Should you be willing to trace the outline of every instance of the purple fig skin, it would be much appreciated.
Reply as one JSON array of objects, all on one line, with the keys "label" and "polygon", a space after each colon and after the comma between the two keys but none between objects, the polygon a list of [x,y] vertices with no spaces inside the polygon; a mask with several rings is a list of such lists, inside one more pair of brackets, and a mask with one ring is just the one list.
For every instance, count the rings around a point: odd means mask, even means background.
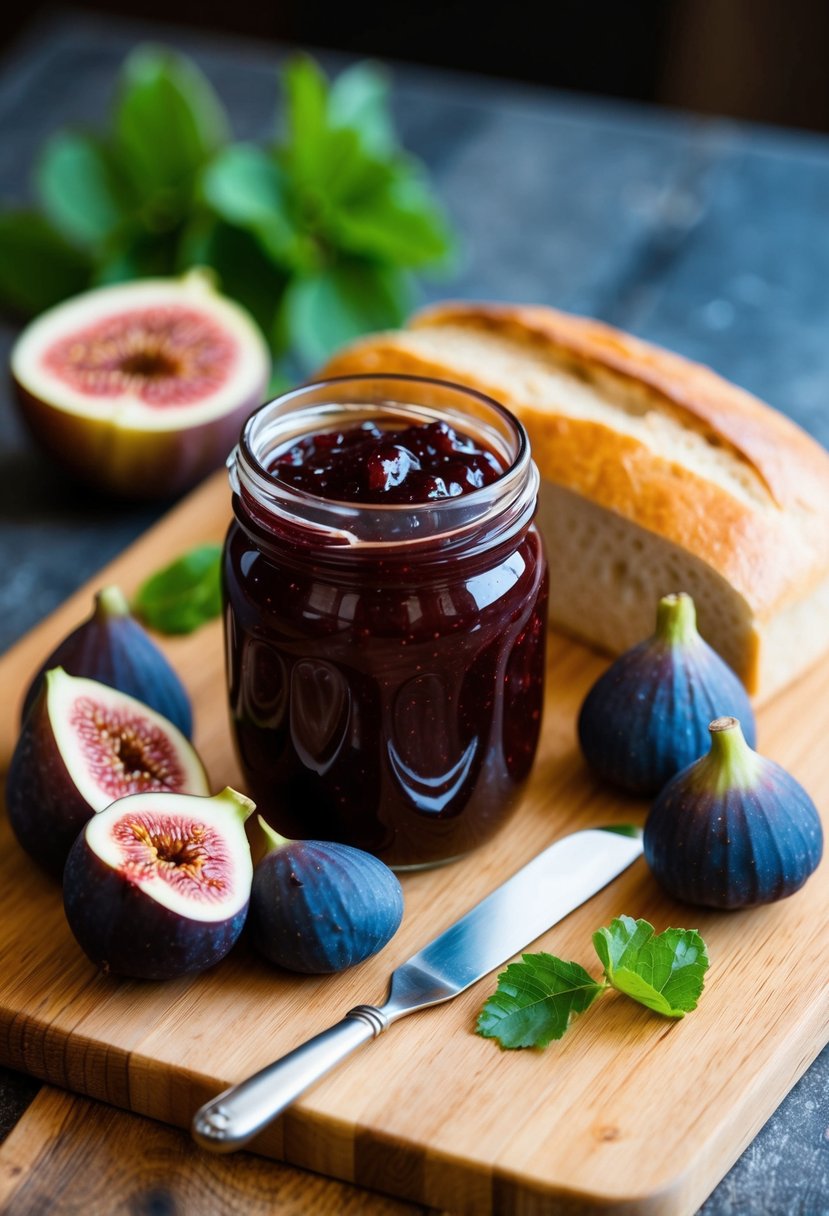
[{"label": "purple fig skin", "polygon": [[12,757],[6,783],[6,806],[11,827],[21,847],[41,866],[56,877],[60,877],[68,853],[78,834],[94,812],[79,792],[62,759],[48,715],[46,689],[43,683],[28,716]]},{"label": "purple fig skin", "polygon": [[17,381],[13,381],[19,412],[33,438],[44,452],[62,469],[77,479],[115,498],[130,501],[166,500],[177,496],[192,487],[225,462],[247,417],[266,398],[266,381],[230,412],[179,431],[127,432],[102,432],[102,424],[86,417],[58,410],[36,397]]},{"label": "purple fig skin", "polygon": [[708,750],[708,722],[727,713],[740,719],[747,739],[753,747],[757,733],[750,699],[740,679],[697,632],[693,600],[686,594],[663,597],[658,609],[656,634],[618,657],[590,688],[581,708],[577,724],[580,748],[593,775],[616,787],[636,796],[654,796],[679,772]]},{"label": "purple fig skin", "polygon": [[711,723],[712,751],[674,777],[655,800],[645,825],[643,842],[646,861],[661,884],[673,897],[692,904],[722,909],[749,908],[783,899],[799,890],[818,866],[824,849],[821,820],[812,800],[800,784],[777,763],[750,750],[735,718],[720,718]]},{"label": "purple fig skin", "polygon": [[60,665],[69,675],[90,678],[132,696],[148,705],[174,724],[189,740],[192,736],[192,712],[188,695],[171,665],[143,628],[130,614],[124,596],[115,588],[105,588],[95,596],[95,608],[91,616],[63,640],[42,665],[34,677],[24,700],[21,719],[24,723],[41,687],[46,671]]},{"label": "purple fig skin", "polygon": [[272,847],[255,867],[252,886],[249,925],[251,939],[256,949],[273,963],[292,971],[309,974],[335,973],[362,962],[385,946],[400,926],[404,909],[402,890],[396,876],[379,858],[347,845],[317,841],[286,841],[260,819],[260,825]]},{"label": "purple fig skin", "polygon": [[139,979],[162,980],[202,971],[216,964],[226,956],[240,936],[247,914],[247,903],[232,917],[221,921],[207,922],[185,917],[160,905],[119,871],[104,863],[89,846],[82,832],[71,848],[64,871],[64,908],[71,931],[88,958],[105,973]]}]

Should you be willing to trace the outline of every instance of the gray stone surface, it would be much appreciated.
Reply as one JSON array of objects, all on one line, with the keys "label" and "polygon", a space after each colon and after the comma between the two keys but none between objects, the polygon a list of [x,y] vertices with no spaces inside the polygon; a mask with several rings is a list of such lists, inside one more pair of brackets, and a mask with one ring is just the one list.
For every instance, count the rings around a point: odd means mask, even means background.
[{"label": "gray stone surface", "polygon": [[[464,254],[454,274],[425,288],[424,299],[451,295],[547,303],[602,317],[706,362],[769,400],[829,444],[829,239],[829,140],[548,93],[535,89],[409,68],[395,72],[395,106],[405,143],[428,163],[463,239]],[[37,30],[8,58],[0,75],[0,198],[22,199],[38,145],[57,123],[100,121],[121,58],[136,39],[153,33],[197,56],[228,104],[238,137],[264,138],[271,129],[278,49],[95,20],[70,14]],[[0,562],[5,576],[0,587],[0,649],[10,644],[158,517],[165,506],[114,507],[64,482],[31,447],[18,423],[4,382],[0,391]],[[703,1216],[822,1216],[829,1211],[829,1049],[819,1057],[702,1208]],[[0,1072],[0,1133],[16,1119],[34,1090],[32,1081]],[[4,359],[13,336],[10,327],[0,328],[0,358]]]}]

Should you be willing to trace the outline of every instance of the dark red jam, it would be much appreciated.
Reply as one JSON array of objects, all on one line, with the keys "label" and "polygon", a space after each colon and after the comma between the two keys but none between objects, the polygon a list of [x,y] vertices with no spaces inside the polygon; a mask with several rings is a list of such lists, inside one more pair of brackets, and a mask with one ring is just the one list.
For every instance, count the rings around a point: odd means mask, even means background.
[{"label": "dark red jam", "polygon": [[420,503],[458,496],[491,484],[504,472],[494,453],[476,445],[471,438],[457,432],[444,421],[413,425],[403,429],[383,430],[372,420],[349,428],[323,432],[303,437],[277,456],[269,466],[272,476],[290,486],[329,499],[359,503]]},{"label": "dark red jam", "polygon": [[[547,574],[540,538],[532,523],[537,477],[527,454],[525,480],[462,431],[441,424],[383,429],[381,410],[368,424],[334,430],[319,424],[289,447],[276,445],[257,465],[244,442],[237,457],[234,514],[226,545],[224,565],[229,692],[237,748],[249,791],[262,814],[286,836],[344,841],[373,852],[394,867],[428,865],[462,855],[491,837],[513,810],[534,758],[541,722],[546,624]],[[391,511],[411,523],[411,532],[395,527],[390,543],[343,543],[338,530],[319,527],[320,498],[337,502],[421,504]],[[460,497],[468,499],[473,523],[421,536],[434,509]],[[314,525],[279,498],[287,471],[292,489],[306,492]],[[508,483],[518,487],[504,506]],[[449,510],[468,509],[454,501]]]}]

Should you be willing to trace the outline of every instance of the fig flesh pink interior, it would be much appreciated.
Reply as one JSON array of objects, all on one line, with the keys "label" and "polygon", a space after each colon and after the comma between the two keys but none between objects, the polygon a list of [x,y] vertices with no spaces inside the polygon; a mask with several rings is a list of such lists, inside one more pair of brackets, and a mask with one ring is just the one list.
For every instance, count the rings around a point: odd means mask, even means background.
[{"label": "fig flesh pink interior", "polygon": [[134,430],[173,431],[223,416],[243,404],[251,409],[259,402],[270,373],[270,356],[263,338],[248,314],[215,291],[209,279],[195,270],[181,279],[149,279],[94,289],[46,311],[28,326],[15,345],[11,359],[13,377],[24,393],[58,411],[95,419]]},{"label": "fig flesh pink interior", "polygon": [[59,668],[47,674],[47,704],[49,717],[61,757],[80,794],[94,810],[99,811],[117,799],[130,794],[148,791],[165,791],[206,795],[209,789],[205,772],[192,746],[171,723],[135,699],[91,680],[69,676]]},{"label": "fig flesh pink interior", "polygon": [[192,307],[170,304],[125,311],[74,331],[50,344],[43,353],[43,366],[58,379],[79,392],[113,398],[129,393],[151,407],[187,404],[216,392],[231,374],[239,355],[238,343],[206,314]]},{"label": "fig flesh pink interior", "polygon": [[151,815],[138,811],[117,820],[111,830],[124,858],[120,870],[138,882],[157,878],[191,898],[209,903],[222,899],[228,891],[233,868],[231,854],[221,833],[200,819],[167,812]]},{"label": "fig flesh pink interior", "polygon": [[252,860],[243,824],[254,804],[234,791],[226,790],[213,797],[170,795],[158,792],[134,795],[116,802],[90,820],[85,829],[86,844],[102,862],[161,905],[181,915],[204,921],[219,921],[235,914],[248,900],[252,875]]},{"label": "fig flesh pink interior", "polygon": [[90,774],[102,791],[110,795],[110,801],[129,794],[150,790],[166,789],[177,791],[185,788],[186,780],[183,768],[165,730],[147,719],[145,715],[130,712],[129,708],[105,706],[89,696],[80,696],[72,703],[70,723],[87,758]]}]

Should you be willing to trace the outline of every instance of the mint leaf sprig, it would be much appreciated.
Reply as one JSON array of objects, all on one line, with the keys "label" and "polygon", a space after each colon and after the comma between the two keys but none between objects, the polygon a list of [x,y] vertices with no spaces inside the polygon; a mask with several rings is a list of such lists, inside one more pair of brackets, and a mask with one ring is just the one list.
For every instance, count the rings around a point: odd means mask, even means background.
[{"label": "mint leaf sprig", "polygon": [[596,999],[612,988],[665,1017],[679,1019],[697,1006],[709,962],[706,945],[696,930],[670,928],[658,935],[647,921],[621,916],[594,934],[593,943],[604,968],[604,978],[598,982],[579,963],[565,961],[547,953],[526,953],[521,962],[510,964],[498,978],[498,985],[479,1013],[476,1030],[481,1036],[497,1039],[503,1048],[544,1047],[563,1036],[574,1018],[592,1005]]},{"label": "mint leaf sprig", "polygon": [[202,544],[186,552],[145,580],[132,599],[131,609],[144,623],[164,634],[188,634],[221,614],[221,563],[222,547],[217,544]]},{"label": "mint leaf sprig", "polygon": [[309,367],[322,361],[337,345],[367,330],[399,324],[410,307],[415,273],[447,263],[455,243],[449,224],[420,164],[399,146],[390,114],[388,76],[374,64],[356,64],[330,83],[311,57],[289,59],[283,70],[282,131],[268,144],[232,142],[228,115],[208,80],[190,59],[161,46],[140,46],[129,55],[120,72],[110,119],[102,132],[60,130],[45,144],[34,179],[40,209],[0,212],[0,307],[28,316],[86,287],[149,276],[177,274],[196,264],[214,268],[223,290],[248,308],[260,324],[276,356],[290,353]]}]

